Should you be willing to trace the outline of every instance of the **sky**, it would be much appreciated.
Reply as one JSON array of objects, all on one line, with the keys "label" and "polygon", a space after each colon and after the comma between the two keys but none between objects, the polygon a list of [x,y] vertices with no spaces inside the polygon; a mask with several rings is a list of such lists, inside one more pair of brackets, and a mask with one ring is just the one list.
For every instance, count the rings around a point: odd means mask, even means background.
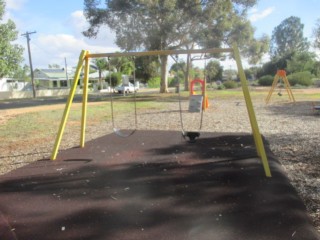
[{"label": "sky", "polygon": [[[69,67],[76,66],[81,50],[88,50],[91,52],[114,52],[119,50],[114,42],[115,35],[106,27],[102,30],[96,39],[89,39],[83,36],[82,33],[88,25],[83,14],[83,0],[6,0],[6,14],[3,20],[12,19],[16,24],[19,36],[16,42],[25,48],[24,55],[25,63],[29,65],[27,46],[27,40],[22,34],[36,31],[36,33],[30,35],[31,40],[30,42],[33,68],[47,68],[49,64],[57,64],[64,68],[66,62]],[[249,10],[248,17],[255,28],[255,37],[261,37],[264,33],[271,37],[273,29],[277,26],[285,19],[291,16],[299,17],[304,25],[304,36],[312,40],[312,32],[318,18],[319,18],[320,0],[258,0],[258,4]],[[234,64],[233,62],[224,62],[223,66],[230,66]]]}]

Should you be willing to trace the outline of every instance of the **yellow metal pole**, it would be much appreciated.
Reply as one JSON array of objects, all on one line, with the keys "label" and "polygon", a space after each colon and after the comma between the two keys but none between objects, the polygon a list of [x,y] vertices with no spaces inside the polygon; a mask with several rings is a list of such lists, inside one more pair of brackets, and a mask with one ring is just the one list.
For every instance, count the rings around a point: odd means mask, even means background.
[{"label": "yellow metal pole", "polygon": [[85,133],[86,125],[87,111],[88,93],[88,89],[89,71],[89,58],[88,56],[89,52],[87,51],[85,59],[84,78],[83,94],[82,101],[82,111],[81,128],[80,147],[83,148],[85,144]]},{"label": "yellow metal pole", "polygon": [[294,101],[293,100],[291,93],[290,88],[288,85],[286,77],[283,77],[283,81],[285,85],[286,91],[288,95],[289,99],[290,102]]},{"label": "yellow metal pole", "polygon": [[160,50],[141,52],[127,52],[107,53],[97,53],[89,54],[88,57],[93,58],[114,57],[122,57],[137,56],[135,57],[144,56],[150,56],[154,55],[158,56],[165,55],[169,55],[190,54],[195,54],[216,53],[228,53],[233,52],[233,48],[212,48],[210,49],[201,49],[181,50]]},{"label": "yellow metal pole", "polygon": [[265,101],[266,101],[266,104],[268,104],[271,98],[272,94],[273,93],[276,86],[278,82],[279,78],[279,76],[277,75],[275,75],[272,85],[272,86]]},{"label": "yellow metal pole", "polygon": [[286,89],[288,94],[291,101],[295,102],[295,99],[291,89],[290,83],[287,78],[286,75],[283,79],[286,85]]},{"label": "yellow metal pole", "polygon": [[255,142],[258,154],[261,158],[265,173],[266,177],[271,177],[271,173],[268,161],[263,143],[262,139],[257,122],[254,110],[249,91],[245,74],[242,65],[240,55],[238,48],[236,44],[233,45],[234,54],[236,61],[239,74],[243,92],[247,108],[248,113]]},{"label": "yellow metal pole", "polygon": [[204,80],[203,93],[202,109],[204,111],[205,111],[207,107],[207,101],[206,86],[206,82],[207,84],[206,80],[206,76],[204,76]]},{"label": "yellow metal pole", "polygon": [[72,87],[69,94],[66,106],[65,107],[63,115],[56,138],[53,151],[52,150],[51,160],[55,160],[57,156],[58,151],[61,141],[62,137],[65,127],[66,123],[69,113],[71,105],[72,102],[74,97],[77,85],[80,77],[80,73],[82,69],[83,61],[86,55],[86,51],[84,50],[83,50],[80,55],[78,64],[74,78],[73,86]]}]

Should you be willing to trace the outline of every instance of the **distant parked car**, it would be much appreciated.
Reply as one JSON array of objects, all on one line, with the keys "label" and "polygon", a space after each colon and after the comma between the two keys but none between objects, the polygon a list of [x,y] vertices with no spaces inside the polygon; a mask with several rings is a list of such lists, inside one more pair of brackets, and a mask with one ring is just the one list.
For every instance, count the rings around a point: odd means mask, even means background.
[{"label": "distant parked car", "polygon": [[122,93],[131,93],[136,92],[138,91],[138,87],[136,87],[131,83],[130,82],[127,84],[122,84],[116,87],[115,86],[115,91],[121,94]]}]

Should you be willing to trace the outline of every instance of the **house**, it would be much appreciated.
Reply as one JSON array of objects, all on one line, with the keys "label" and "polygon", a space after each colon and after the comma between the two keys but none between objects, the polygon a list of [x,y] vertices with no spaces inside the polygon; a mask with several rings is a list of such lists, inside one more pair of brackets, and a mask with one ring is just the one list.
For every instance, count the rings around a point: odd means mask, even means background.
[{"label": "house", "polygon": [[[98,80],[99,82],[99,73],[97,70],[96,72],[90,73],[89,76],[89,80],[97,82]],[[103,71],[102,70],[101,75],[102,80],[105,80],[109,75],[109,71]]]},{"label": "house", "polygon": [[26,90],[26,88],[31,84],[24,82],[26,81],[20,80],[19,80],[11,78],[1,78],[0,81],[0,92],[11,91],[21,91]]},{"label": "house", "polygon": [[34,72],[34,79],[36,83],[37,88],[43,89],[62,88],[70,88],[74,76],[74,72],[68,72],[63,68],[61,69],[35,69]]},{"label": "house", "polygon": [[[37,88],[44,89],[53,89],[70,88],[73,81],[74,80],[75,68],[72,68],[70,71],[66,72],[64,68],[60,69],[55,68],[53,69],[36,69],[34,72],[34,79],[36,83]],[[99,72],[89,73],[89,87],[99,88],[97,87],[100,85],[99,80]],[[103,84],[102,88],[106,88],[108,86],[108,82],[104,79],[109,75],[109,71],[103,71],[101,75],[102,79],[102,84]],[[83,85],[83,74],[81,74],[80,79],[78,85]]]},{"label": "house", "polygon": [[101,83],[99,80],[99,73],[97,70],[96,72],[90,73],[89,74],[89,84],[93,84],[91,85],[96,86],[102,87],[102,89],[107,88],[105,87],[109,86],[109,80],[108,75],[109,77],[109,71],[102,71],[101,74]]},{"label": "house", "polygon": [[108,75],[109,77],[109,71],[106,70],[101,72],[101,84],[99,81],[99,72],[97,71],[89,74],[89,86],[94,88],[95,90],[100,89],[106,89],[109,85],[109,80]]}]

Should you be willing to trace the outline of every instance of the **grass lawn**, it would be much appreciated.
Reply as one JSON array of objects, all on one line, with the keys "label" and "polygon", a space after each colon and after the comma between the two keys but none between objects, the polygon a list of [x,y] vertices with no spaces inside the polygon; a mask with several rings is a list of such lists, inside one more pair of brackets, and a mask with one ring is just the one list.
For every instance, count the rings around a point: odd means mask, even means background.
[{"label": "grass lawn", "polygon": [[[45,139],[50,137],[57,132],[63,113],[63,106],[59,109],[50,109],[50,106],[46,106],[46,110],[31,112],[27,112],[23,114],[12,114],[0,127],[0,138],[2,143],[2,147],[10,143],[17,142],[27,138],[30,140],[36,138],[41,138]],[[116,96],[113,103],[114,112],[117,116],[129,112],[134,112],[134,103],[136,100],[137,109],[141,111],[149,109],[157,109],[162,110],[166,108],[166,102],[179,102],[179,95],[175,93],[161,94],[152,94],[144,94],[130,95],[126,97]],[[109,97],[104,97],[94,104],[89,103],[87,117],[87,125],[98,125],[105,121],[111,121],[111,106]],[[209,99],[230,99],[240,101],[244,99],[241,88],[229,90],[209,90],[207,93]],[[320,100],[320,89],[292,89],[296,101],[316,101]],[[70,113],[67,124],[67,128],[79,128],[81,121],[81,104],[72,104]],[[251,88],[250,93],[253,103],[263,101],[266,97],[270,88]],[[279,97],[276,90],[271,99],[270,104],[288,101],[288,97],[286,92],[282,90],[283,96]],[[190,92],[181,91],[181,100],[187,100]]]}]

